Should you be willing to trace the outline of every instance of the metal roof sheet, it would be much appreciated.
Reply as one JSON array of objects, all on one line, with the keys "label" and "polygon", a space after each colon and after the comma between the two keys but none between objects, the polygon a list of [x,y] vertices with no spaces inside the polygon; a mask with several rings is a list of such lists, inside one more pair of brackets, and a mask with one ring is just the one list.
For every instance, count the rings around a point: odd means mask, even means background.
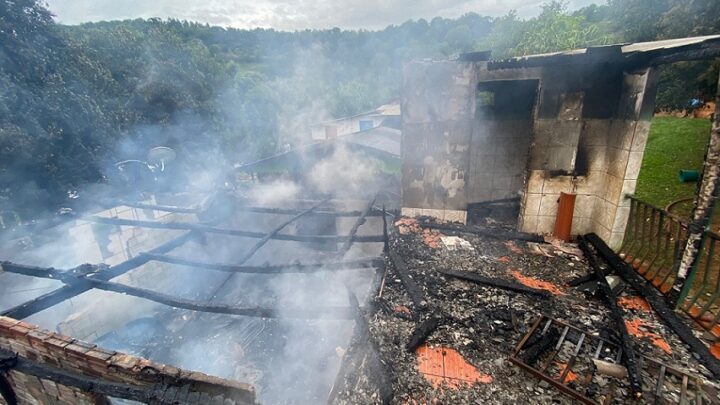
[{"label": "metal roof sheet", "polygon": [[597,46],[557,52],[521,56],[507,59],[490,61],[488,65],[492,68],[507,68],[529,66],[536,66],[564,61],[575,61],[577,57],[588,57],[592,54],[599,55],[607,61],[614,54],[618,62],[628,61],[630,57],[645,56],[652,58],[658,56],[665,56],[707,46],[715,46],[720,47],[720,35],[703,36],[644,42]]}]

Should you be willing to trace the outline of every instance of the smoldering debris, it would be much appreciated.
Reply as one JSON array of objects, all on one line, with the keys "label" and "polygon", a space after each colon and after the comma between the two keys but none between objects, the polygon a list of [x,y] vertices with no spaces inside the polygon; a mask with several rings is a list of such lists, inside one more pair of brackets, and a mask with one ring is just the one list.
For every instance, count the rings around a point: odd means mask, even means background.
[{"label": "smoldering debris", "polygon": [[[393,386],[396,401],[411,403],[439,402],[446,403],[576,403],[571,396],[560,395],[554,386],[508,361],[522,341],[529,350],[520,353],[525,362],[593,400],[602,402],[609,389],[618,401],[631,395],[628,379],[607,376],[608,366],[600,375],[588,354],[589,349],[576,350],[582,344],[581,333],[563,330],[563,325],[537,328],[545,333],[526,337],[541,313],[587,331],[586,342],[597,342],[589,336],[600,336],[619,348],[620,340],[610,313],[599,299],[566,285],[572,280],[590,273],[591,269],[585,258],[570,246],[554,247],[547,243],[546,254],[536,254],[526,241],[515,241],[511,244],[485,233],[494,233],[492,227],[481,233],[463,233],[463,237],[472,244],[473,249],[451,249],[426,245],[422,229],[394,233],[391,242],[390,256],[402,257],[402,278],[397,267],[389,267],[381,298],[376,298],[378,311],[369,316],[371,334],[378,341],[381,359],[388,364],[396,380]],[[633,336],[636,350],[643,358],[660,362],[703,381],[708,390],[706,400],[720,401],[712,374],[696,360],[673,332],[650,312],[629,305],[621,307],[627,321],[638,317],[674,350],[670,356],[651,337]],[[438,383],[437,376],[444,380],[442,361],[435,371],[428,371],[427,354],[416,349],[409,352],[401,348],[422,340],[430,348],[447,348],[457,351],[478,373],[490,376],[493,382],[468,381],[462,385]],[[444,276],[448,272],[482,273],[509,283],[517,281],[515,273],[562,288],[563,293],[543,298],[485,285],[480,285]],[[355,386],[344,391],[336,403],[375,403],[377,392],[371,383],[361,377]],[[652,366],[650,372],[643,368],[641,374],[642,386],[654,391],[660,367]],[[679,377],[673,376],[662,397],[680,401]],[[411,279],[426,303],[425,309],[416,307],[404,278]],[[620,303],[629,302],[633,291],[629,288],[620,293]],[[413,308],[414,317],[403,316],[394,308]],[[610,357],[600,355],[599,360],[621,364],[615,353]]]}]

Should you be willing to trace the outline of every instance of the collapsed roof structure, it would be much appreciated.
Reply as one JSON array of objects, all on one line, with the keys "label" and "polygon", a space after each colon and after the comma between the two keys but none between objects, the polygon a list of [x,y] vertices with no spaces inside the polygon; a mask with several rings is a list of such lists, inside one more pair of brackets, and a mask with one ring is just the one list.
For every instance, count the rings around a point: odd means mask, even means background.
[{"label": "collapsed roof structure", "polygon": [[[719,288],[711,288],[720,269],[712,249],[690,251],[684,246],[700,228],[624,195],[633,192],[653,112],[657,64],[720,56],[720,35],[641,44],[628,44],[493,61],[485,53],[467,54],[454,61],[410,63],[404,71],[401,144],[392,128],[374,128],[337,140],[315,144],[235,168],[249,175],[248,186],[206,195],[156,195],[145,201],[117,201],[63,225],[4,244],[2,253],[0,340],[0,393],[5,403],[124,403],[128,400],[150,403],[427,403],[438,397],[447,402],[554,402],[613,403],[633,397],[656,402],[700,403],[718,401],[719,364],[684,314],[717,339]],[[401,202],[394,201],[393,182],[368,179],[341,198],[328,198],[332,193],[306,193],[303,200],[284,183],[255,174],[268,171],[289,174],[297,188],[309,183],[309,170],[344,148],[383,159],[402,154]],[[584,235],[579,247],[538,236],[554,231],[560,193],[576,194],[571,233]],[[701,288],[686,283],[677,262],[706,256]],[[337,186],[345,174],[327,167],[315,180]],[[707,168],[701,188],[718,183]],[[679,297],[668,294],[677,283],[687,291]],[[397,205],[405,219],[382,207]],[[342,153],[345,167],[360,162]],[[555,388],[569,397],[557,399]]]}]

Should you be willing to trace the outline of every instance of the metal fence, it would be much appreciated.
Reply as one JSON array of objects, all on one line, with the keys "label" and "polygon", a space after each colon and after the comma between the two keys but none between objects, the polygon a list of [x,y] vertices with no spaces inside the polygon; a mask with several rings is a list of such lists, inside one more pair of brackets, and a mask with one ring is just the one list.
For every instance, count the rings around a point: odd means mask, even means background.
[{"label": "metal fence", "polygon": [[681,251],[688,232],[688,222],[673,214],[647,203],[632,196],[628,196],[631,202],[629,219],[620,253],[628,263],[632,265],[636,270],[640,274],[664,294],[670,290],[677,275],[677,270],[674,265]]},{"label": "metal fence", "polygon": [[679,300],[678,307],[688,314],[699,324],[716,337],[720,337],[720,327],[717,323],[720,319],[720,235],[707,231],[705,235],[696,265],[689,277],[684,290]]}]

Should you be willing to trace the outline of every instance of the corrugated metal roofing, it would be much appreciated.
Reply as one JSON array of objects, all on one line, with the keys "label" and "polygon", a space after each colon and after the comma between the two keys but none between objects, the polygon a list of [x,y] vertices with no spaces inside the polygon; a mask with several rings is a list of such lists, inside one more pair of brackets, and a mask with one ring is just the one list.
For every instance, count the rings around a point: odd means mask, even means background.
[{"label": "corrugated metal roofing", "polygon": [[618,61],[626,61],[635,56],[646,56],[650,57],[672,55],[672,54],[708,46],[715,46],[720,47],[720,35],[711,35],[695,37],[674,39],[646,42],[618,44],[583,48],[565,51],[523,56],[502,60],[489,61],[490,68],[505,68],[529,66],[536,66],[564,61],[576,60],[576,57],[588,57],[592,54],[601,54],[604,59],[609,59],[613,54],[622,59]]},{"label": "corrugated metal roofing", "polygon": [[401,107],[399,102],[396,102],[388,104],[383,105],[373,110],[364,112],[350,116],[324,121],[310,125],[314,127],[322,126],[328,124],[346,120],[366,116],[397,116],[401,115]]},{"label": "corrugated metal roofing", "polygon": [[399,130],[387,127],[377,127],[373,129],[348,135],[338,138],[338,140],[344,142],[361,146],[361,147],[373,149],[399,157],[401,153],[400,143],[401,139],[401,131]]},{"label": "corrugated metal roofing", "polygon": [[701,44],[705,42],[712,42],[716,41],[720,42],[720,35],[711,35],[706,36],[683,38],[646,42],[634,43],[621,46],[622,53],[641,52],[645,52],[663,49],[669,49],[692,45]]}]

